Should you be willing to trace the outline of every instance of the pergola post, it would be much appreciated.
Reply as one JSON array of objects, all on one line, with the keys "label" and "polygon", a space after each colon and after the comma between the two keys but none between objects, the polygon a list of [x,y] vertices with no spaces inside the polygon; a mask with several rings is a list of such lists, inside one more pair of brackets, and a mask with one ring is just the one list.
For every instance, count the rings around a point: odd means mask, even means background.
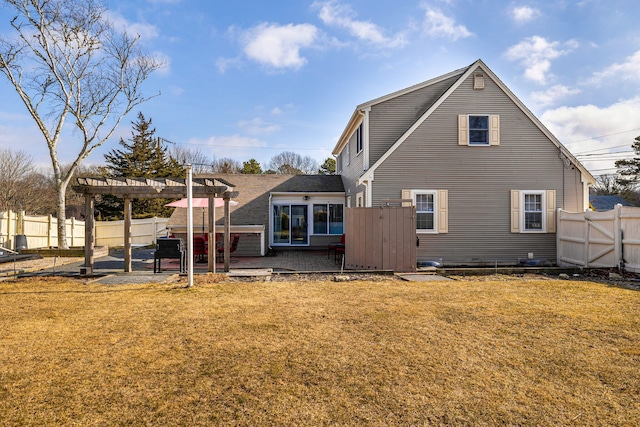
[{"label": "pergola post", "polygon": [[132,208],[132,201],[130,197],[125,197],[124,200],[124,272],[131,272],[132,270],[131,238]]},{"label": "pergola post", "polygon": [[208,199],[208,272],[212,273],[216,273],[216,261],[217,249],[215,239],[215,194],[209,194]]},{"label": "pergola post", "polygon": [[225,194],[223,198],[224,202],[224,271],[229,272],[230,268],[229,263],[230,265],[230,203],[229,205],[230,200],[229,196]]},{"label": "pergola post", "polygon": [[94,263],[95,237],[94,201],[94,196],[90,194],[85,194],[85,251],[84,249],[85,257],[84,267],[81,272],[82,274],[89,275],[93,273]]}]

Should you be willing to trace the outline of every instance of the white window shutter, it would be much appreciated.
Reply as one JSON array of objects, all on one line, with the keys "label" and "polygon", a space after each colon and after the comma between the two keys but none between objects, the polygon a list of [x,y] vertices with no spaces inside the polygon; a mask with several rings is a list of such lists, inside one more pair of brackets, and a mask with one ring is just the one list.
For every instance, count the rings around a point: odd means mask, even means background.
[{"label": "white window shutter", "polygon": [[[402,190],[402,199],[412,199],[411,192],[411,190]],[[413,206],[413,202],[407,202],[403,201],[402,204],[403,207],[408,207]]]},{"label": "white window shutter", "polygon": [[468,142],[469,138],[468,137],[468,115],[458,115],[458,145],[469,145]]},{"label": "white window shutter", "polygon": [[556,233],[556,190],[546,190],[546,233]]},{"label": "white window shutter", "polygon": [[448,190],[438,190],[438,233],[448,233]]},{"label": "white window shutter", "polygon": [[490,115],[490,145],[495,146],[500,145],[500,115]]},{"label": "white window shutter", "polygon": [[511,233],[520,233],[520,190],[511,190]]}]

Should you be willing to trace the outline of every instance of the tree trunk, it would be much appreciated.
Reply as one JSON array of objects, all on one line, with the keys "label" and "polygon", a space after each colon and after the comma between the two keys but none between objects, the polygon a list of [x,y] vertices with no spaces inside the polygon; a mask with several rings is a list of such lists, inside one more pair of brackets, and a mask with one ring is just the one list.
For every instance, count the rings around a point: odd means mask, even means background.
[{"label": "tree trunk", "polygon": [[66,234],[66,192],[67,182],[58,180],[56,187],[57,193],[57,219],[58,241],[58,249],[68,249],[69,247],[67,243]]}]

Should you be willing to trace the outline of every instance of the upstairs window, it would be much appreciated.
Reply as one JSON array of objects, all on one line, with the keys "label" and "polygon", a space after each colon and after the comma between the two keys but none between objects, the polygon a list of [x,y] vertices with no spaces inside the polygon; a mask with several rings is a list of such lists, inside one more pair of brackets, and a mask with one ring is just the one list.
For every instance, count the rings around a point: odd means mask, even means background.
[{"label": "upstairs window", "polygon": [[468,122],[469,120],[469,140],[468,138],[469,145],[489,145],[489,116],[479,116],[469,115]]},{"label": "upstairs window", "polygon": [[345,162],[345,166],[348,166],[350,163],[350,145],[348,142],[345,147],[343,152],[345,157],[344,162]]},{"label": "upstairs window", "polygon": [[458,144],[466,146],[496,146],[500,145],[500,115],[484,115],[480,114],[470,115],[458,115]]},{"label": "upstairs window", "polygon": [[358,128],[356,130],[356,154],[359,154],[363,149],[363,145],[362,124],[360,124]]},{"label": "upstairs window", "polygon": [[338,155],[336,161],[336,171],[338,174],[342,172],[343,167],[342,166],[342,153]]}]

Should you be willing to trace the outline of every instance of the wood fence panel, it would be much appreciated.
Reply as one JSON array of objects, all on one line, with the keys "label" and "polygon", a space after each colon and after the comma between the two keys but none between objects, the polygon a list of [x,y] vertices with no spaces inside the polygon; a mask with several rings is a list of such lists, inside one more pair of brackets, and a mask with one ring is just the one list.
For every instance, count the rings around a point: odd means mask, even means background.
[{"label": "wood fence panel", "polygon": [[345,249],[345,266],[350,269],[373,270],[389,270],[405,272],[416,270],[416,248],[415,208],[411,207],[386,207],[382,208],[346,208]]}]

